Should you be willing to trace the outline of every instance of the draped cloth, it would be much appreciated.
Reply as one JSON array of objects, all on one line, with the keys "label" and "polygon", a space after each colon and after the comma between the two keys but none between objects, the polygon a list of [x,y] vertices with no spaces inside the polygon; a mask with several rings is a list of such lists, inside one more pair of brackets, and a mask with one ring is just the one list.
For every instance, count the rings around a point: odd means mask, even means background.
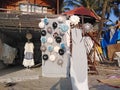
[{"label": "draped cloth", "polygon": [[84,38],[82,37],[82,33],[81,29],[77,29],[75,28],[71,30],[72,38],[72,54],[71,61],[70,74],[72,86],[73,90],[89,90],[88,87],[88,71],[87,69],[88,67],[87,62],[88,64],[87,60],[87,56],[85,47],[84,42]]},{"label": "draped cloth", "polygon": [[27,43],[29,42],[25,43],[24,50],[25,48],[24,52],[24,56],[23,65],[26,67],[30,67],[34,65],[34,60],[33,55],[34,51],[33,53],[34,49],[34,46],[32,42]]}]

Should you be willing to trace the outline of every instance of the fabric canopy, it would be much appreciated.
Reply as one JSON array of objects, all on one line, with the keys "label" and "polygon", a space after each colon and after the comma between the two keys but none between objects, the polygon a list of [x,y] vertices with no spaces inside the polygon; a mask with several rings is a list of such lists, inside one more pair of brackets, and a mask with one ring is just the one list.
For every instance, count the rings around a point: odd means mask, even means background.
[{"label": "fabric canopy", "polygon": [[89,16],[93,17],[98,20],[100,18],[96,15],[94,15],[96,14],[92,11],[82,6],[78,8],[76,8],[74,9],[66,12],[63,14],[71,15],[75,14],[78,15],[82,15]]}]

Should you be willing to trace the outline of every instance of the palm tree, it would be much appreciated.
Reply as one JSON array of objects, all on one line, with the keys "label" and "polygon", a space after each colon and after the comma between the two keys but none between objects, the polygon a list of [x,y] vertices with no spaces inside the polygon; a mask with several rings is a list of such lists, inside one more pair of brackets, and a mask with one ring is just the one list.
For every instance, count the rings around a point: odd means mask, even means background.
[{"label": "palm tree", "polygon": [[103,5],[101,16],[100,26],[99,31],[99,35],[98,36],[100,37],[102,30],[105,19],[109,19],[111,11],[112,8],[114,12],[114,15],[117,17],[119,17],[120,15],[119,11],[120,13],[119,7],[120,1],[118,0],[101,0],[104,2],[100,3]]},{"label": "palm tree", "polygon": [[70,7],[74,7],[72,8],[76,7],[83,6],[95,12],[100,16],[101,16],[100,26],[99,31],[99,35],[98,36],[102,35],[101,34],[101,30],[102,32],[103,25],[105,21],[105,19],[109,19],[111,11],[112,8],[113,10],[115,15],[118,17],[120,16],[120,12],[119,14],[120,11],[118,5],[119,7],[120,1],[120,0],[65,0],[64,3],[64,10],[63,8],[64,12],[66,10],[70,10]]},{"label": "palm tree", "polygon": [[119,17],[120,15],[119,11],[120,12],[119,8],[120,0],[81,0],[80,3],[85,7],[95,12],[100,16],[101,16],[100,26],[99,31],[99,35],[98,36],[100,37],[104,22],[105,22],[105,18],[108,19],[109,19],[111,12],[112,8],[114,12],[114,15],[117,17]]}]

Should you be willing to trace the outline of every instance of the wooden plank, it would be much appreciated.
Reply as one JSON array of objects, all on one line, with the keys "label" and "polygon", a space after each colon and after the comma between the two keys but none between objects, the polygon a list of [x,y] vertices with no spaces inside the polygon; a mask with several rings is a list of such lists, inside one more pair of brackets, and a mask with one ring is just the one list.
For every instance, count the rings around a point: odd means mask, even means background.
[{"label": "wooden plank", "polygon": [[120,78],[110,78],[112,79],[109,78],[107,79],[98,79],[98,81],[109,86],[117,88],[120,88]]}]

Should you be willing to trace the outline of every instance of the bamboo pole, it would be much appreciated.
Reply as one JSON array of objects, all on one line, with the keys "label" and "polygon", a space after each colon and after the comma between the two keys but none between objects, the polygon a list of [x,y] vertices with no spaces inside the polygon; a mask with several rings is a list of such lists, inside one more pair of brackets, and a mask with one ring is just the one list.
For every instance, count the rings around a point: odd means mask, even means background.
[{"label": "bamboo pole", "polygon": [[57,14],[59,14],[59,8],[60,10],[59,4],[59,0],[57,0]]}]

